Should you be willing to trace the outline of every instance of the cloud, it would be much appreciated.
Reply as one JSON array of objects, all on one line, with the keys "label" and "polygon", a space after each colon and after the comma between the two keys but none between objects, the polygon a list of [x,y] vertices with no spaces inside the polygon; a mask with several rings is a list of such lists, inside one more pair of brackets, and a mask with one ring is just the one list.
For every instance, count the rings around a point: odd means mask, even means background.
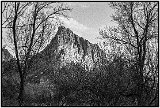
[{"label": "cloud", "polygon": [[60,19],[64,24],[66,27],[76,30],[83,31],[88,29],[88,27],[82,24],[81,24],[72,18],[67,18],[69,19],[62,17],[60,17]]}]

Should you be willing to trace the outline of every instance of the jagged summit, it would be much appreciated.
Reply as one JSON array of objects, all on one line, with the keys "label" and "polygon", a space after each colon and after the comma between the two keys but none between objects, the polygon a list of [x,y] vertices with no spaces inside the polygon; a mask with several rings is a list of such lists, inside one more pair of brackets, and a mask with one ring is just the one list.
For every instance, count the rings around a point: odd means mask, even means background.
[{"label": "jagged summit", "polygon": [[[91,44],[88,40],[85,39],[84,38],[77,35],[70,29],[65,27],[65,26],[59,26],[56,35],[55,35],[55,38],[56,36],[59,36],[59,38],[61,37],[61,38],[66,39],[67,42],[70,40],[70,41],[74,41],[68,38],[74,38],[77,39],[77,38],[83,38],[83,40],[89,42]],[[53,40],[55,40],[54,38]],[[77,42],[76,40],[75,40]],[[60,36],[59,35],[60,35]],[[68,41],[67,40],[68,40]]]}]

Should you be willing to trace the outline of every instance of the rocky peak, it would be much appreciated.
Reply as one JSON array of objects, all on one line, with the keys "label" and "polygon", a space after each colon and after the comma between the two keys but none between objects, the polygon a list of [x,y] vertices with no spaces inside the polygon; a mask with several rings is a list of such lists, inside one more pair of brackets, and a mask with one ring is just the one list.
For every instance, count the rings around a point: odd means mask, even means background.
[{"label": "rocky peak", "polygon": [[61,66],[67,65],[65,64],[73,62],[76,63],[80,63],[86,67],[87,67],[90,69],[101,64],[102,64],[103,60],[102,58],[105,58],[105,53],[101,50],[97,44],[93,44],[91,43],[87,40],[81,37],[80,37],[72,32],[69,28],[65,28],[64,26],[60,26],[55,36],[43,51],[41,52],[42,56],[46,56],[44,57],[49,59],[47,60],[53,61],[53,63],[58,60],[59,62],[60,60]]}]

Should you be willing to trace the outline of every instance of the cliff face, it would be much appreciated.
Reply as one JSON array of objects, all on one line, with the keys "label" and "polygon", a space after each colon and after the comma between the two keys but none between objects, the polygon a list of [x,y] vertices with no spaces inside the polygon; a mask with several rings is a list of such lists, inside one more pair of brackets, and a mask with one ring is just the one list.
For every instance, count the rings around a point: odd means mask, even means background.
[{"label": "cliff face", "polygon": [[[57,33],[55,36],[43,51],[40,52],[39,57],[39,58],[43,58],[45,60],[46,60],[51,63],[55,63],[55,62],[59,61],[61,67],[67,64],[68,63],[74,62],[75,63],[80,63],[87,68],[92,69],[93,67],[101,65],[103,63],[103,59],[101,58],[105,58],[105,53],[101,50],[97,44],[93,44],[86,40],[81,37],[80,37],[75,34],[69,29],[64,27],[65,26],[60,26],[58,29]],[[40,60],[42,61],[44,60]]]}]

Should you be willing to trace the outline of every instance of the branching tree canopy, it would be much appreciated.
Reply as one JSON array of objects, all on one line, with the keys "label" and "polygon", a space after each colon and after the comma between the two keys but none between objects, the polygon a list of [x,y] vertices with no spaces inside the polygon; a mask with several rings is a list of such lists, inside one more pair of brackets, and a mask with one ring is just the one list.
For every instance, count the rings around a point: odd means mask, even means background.
[{"label": "branching tree canopy", "polygon": [[[142,86],[144,83],[144,68],[147,60],[147,56],[148,58],[150,54],[147,54],[148,50],[149,49],[147,49],[151,42],[156,41],[156,43],[157,43],[158,37],[158,2],[111,2],[110,5],[114,10],[115,8],[115,15],[112,16],[113,20],[118,24],[118,27],[111,27],[107,29],[99,31],[103,38],[112,40],[111,41],[124,46],[130,54],[132,56],[134,56],[136,61],[137,71],[139,82],[138,81],[139,98],[138,100],[140,105],[144,104],[141,102],[142,98],[142,91],[143,87]],[[155,53],[157,52],[153,52],[151,53]],[[156,44],[154,44],[154,45],[158,45]],[[157,48],[159,47],[154,47]]]},{"label": "branching tree canopy", "polygon": [[[112,4],[111,2],[111,7],[116,10],[116,11],[115,15],[112,16],[114,21],[118,23],[118,27],[116,28],[112,27],[107,30],[109,31],[103,30],[99,33],[105,38],[108,38],[125,45],[130,48],[131,47],[138,50],[135,53],[137,54],[141,52],[143,52],[143,48],[140,48],[140,46],[145,45],[147,41],[152,39],[155,38],[157,39],[158,37],[158,3],[156,2],[117,2],[119,3],[114,2]],[[143,54],[142,55],[143,57]]]},{"label": "branching tree canopy", "polygon": [[45,44],[52,34],[55,29],[56,23],[56,18],[58,18],[58,16],[62,16],[67,17],[67,11],[68,11],[72,10],[67,6],[62,3],[50,2],[2,2],[2,27],[3,29],[7,29],[8,33],[9,38],[10,36],[11,41],[13,44],[17,62],[18,69],[21,81],[20,82],[20,87],[19,100],[20,106],[23,105],[23,92],[25,79],[29,65],[29,60],[31,56],[37,53],[43,48]]}]

